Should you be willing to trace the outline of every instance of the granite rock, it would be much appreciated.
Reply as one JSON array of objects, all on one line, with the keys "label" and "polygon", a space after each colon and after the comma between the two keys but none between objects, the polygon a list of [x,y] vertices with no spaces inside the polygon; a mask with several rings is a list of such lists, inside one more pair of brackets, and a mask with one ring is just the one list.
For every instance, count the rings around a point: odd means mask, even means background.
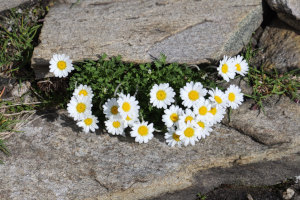
[{"label": "granite rock", "polygon": [[16,7],[17,7],[22,4],[28,3],[34,0],[0,0],[0,12]]},{"label": "granite rock", "polygon": [[298,30],[300,30],[300,1],[298,0],[267,0],[267,1],[269,5],[273,10],[277,12],[277,14],[280,19]]},{"label": "granite rock", "polygon": [[292,17],[287,14],[283,13],[277,13],[278,18],[283,21],[291,27],[295,29],[296,30],[300,31],[300,20],[296,20]]},{"label": "granite rock", "polygon": [[231,56],[237,54],[249,40],[252,34],[260,25],[262,21],[262,0],[250,0],[246,3],[242,0],[225,1],[213,0],[192,1],[188,0],[176,1],[177,0],[165,1],[150,0],[146,1],[135,0],[129,1],[122,0],[112,1],[86,0],[75,4],[71,1],[63,1],[66,3],[58,3],[51,8],[46,18],[39,38],[41,42],[34,50],[32,60],[32,66],[38,79],[53,76],[49,71],[49,61],[54,53],[63,53],[68,55],[76,62],[87,58],[96,59],[103,53],[113,56],[121,55],[124,61],[139,63],[150,62],[155,58],[159,58],[161,53],[166,54],[168,62],[175,62],[192,64],[209,63],[213,60],[218,60],[225,54]]},{"label": "granite rock", "polygon": [[230,123],[227,117],[223,122],[224,123],[246,135],[250,136],[254,140],[262,144],[268,145],[270,146],[293,142],[300,142],[299,138],[300,134],[300,105],[292,101],[287,97],[284,96],[280,97],[276,96],[272,96],[272,97],[264,101],[264,105],[263,110],[255,109],[254,102],[252,101],[247,101],[242,104],[237,110],[233,110],[230,116]]},{"label": "granite rock", "polygon": [[281,73],[289,71],[295,69],[300,69],[300,37],[299,32],[292,29],[278,19],[273,21],[270,25],[266,27],[260,39],[258,44],[258,48],[262,50],[258,52],[258,53],[255,59],[256,66],[263,66],[266,71],[270,71],[270,70],[275,68]]},{"label": "granite rock", "polygon": [[11,93],[11,96],[16,97],[22,97],[22,96],[30,91],[31,83],[28,81],[24,81],[26,82],[23,82],[19,84],[15,84],[15,85],[10,93]]},{"label": "granite rock", "polygon": [[[49,112],[36,114],[27,124],[22,127],[22,132],[14,135],[6,144],[12,153],[8,157],[0,154],[0,159],[6,164],[0,165],[0,199],[102,199],[145,199],[161,195],[167,192],[172,192],[191,187],[195,183],[197,173],[212,168],[220,168],[246,164],[261,161],[275,160],[285,156],[291,155],[300,151],[299,133],[294,135],[294,139],[271,148],[267,145],[258,142],[234,129],[220,124],[214,128],[214,132],[210,136],[193,146],[178,148],[171,148],[166,145],[163,136],[158,133],[148,144],[139,144],[129,137],[117,137],[106,134],[100,131],[95,134],[85,134],[78,129],[75,123],[63,112]],[[290,138],[288,130],[280,134]]]},{"label": "granite rock", "polygon": [[[198,200],[197,195],[200,193],[209,199],[209,193],[214,193],[223,187],[228,188],[222,194],[218,194],[216,199],[246,199],[247,194],[246,192],[238,193],[238,191],[241,187],[247,189],[247,193],[250,189],[257,189],[262,192],[256,192],[254,191],[250,192],[254,200],[255,199],[269,199],[270,194],[265,194],[270,189],[269,186],[276,185],[281,182],[284,182],[288,179],[293,179],[295,175],[300,173],[300,152],[274,161],[260,161],[260,162],[243,165],[235,165],[229,168],[213,168],[198,172],[195,176],[194,184],[190,187],[185,189],[173,192],[169,192],[147,200],[180,200],[184,199],[193,200]],[[293,187],[293,189],[299,191],[299,187]]]}]

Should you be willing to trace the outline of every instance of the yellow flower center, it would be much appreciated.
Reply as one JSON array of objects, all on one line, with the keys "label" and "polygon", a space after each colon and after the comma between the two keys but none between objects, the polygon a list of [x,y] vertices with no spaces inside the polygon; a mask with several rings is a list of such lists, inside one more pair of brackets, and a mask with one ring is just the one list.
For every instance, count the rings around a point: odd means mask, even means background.
[{"label": "yellow flower center", "polygon": [[236,70],[239,71],[241,71],[241,67],[239,63],[234,66],[236,66]]},{"label": "yellow flower center", "polygon": [[122,124],[118,121],[114,121],[112,125],[113,125],[114,128],[119,128],[121,125]]},{"label": "yellow flower center", "polygon": [[212,110],[208,111],[214,115],[218,112],[217,111],[216,107],[212,108],[210,109]]},{"label": "yellow flower center", "polygon": [[126,112],[130,111],[131,107],[131,106],[128,102],[124,102],[122,106],[122,109]]},{"label": "yellow flower center", "polygon": [[118,114],[118,106],[112,106],[111,109],[111,113],[114,115]]},{"label": "yellow flower center", "polygon": [[198,99],[199,99],[199,93],[197,91],[193,90],[191,90],[188,94],[190,100],[194,101]]},{"label": "yellow flower center", "polygon": [[222,102],[222,99],[218,96],[214,96],[215,101],[219,104],[223,103]]},{"label": "yellow flower center", "polygon": [[222,73],[226,74],[228,71],[228,65],[226,63],[222,65],[221,69]]},{"label": "yellow flower center", "polygon": [[174,113],[170,115],[170,119],[174,122],[178,121],[178,117],[177,113]]},{"label": "yellow flower center", "polygon": [[82,113],[86,110],[86,105],[83,103],[78,103],[76,107],[77,112]]},{"label": "yellow flower center", "polygon": [[191,116],[188,116],[185,118],[185,122],[186,124],[189,120],[191,122],[193,119],[193,117]]},{"label": "yellow flower center", "polygon": [[194,132],[195,132],[193,128],[188,127],[188,128],[185,129],[184,134],[186,137],[190,137],[194,136]]},{"label": "yellow flower center", "polygon": [[142,136],[146,136],[148,134],[148,130],[147,126],[143,125],[138,128],[138,133]]},{"label": "yellow flower center", "polygon": [[197,124],[204,129],[205,127],[205,126],[204,122],[200,121],[197,123]]},{"label": "yellow flower center", "polygon": [[174,132],[172,136],[174,140],[178,142],[179,141],[181,140],[179,138],[181,137],[175,133]]},{"label": "yellow flower center", "polygon": [[131,119],[127,114],[126,121],[130,121]]},{"label": "yellow flower center", "polygon": [[199,108],[199,114],[202,115],[206,115],[207,111],[207,110],[206,106],[203,106]]},{"label": "yellow flower center", "polygon": [[88,126],[92,124],[93,120],[92,118],[86,118],[84,121],[84,123]]},{"label": "yellow flower center", "polygon": [[84,89],[82,89],[79,93],[79,95],[82,95],[87,96],[88,94],[88,92]]},{"label": "yellow flower center", "polygon": [[165,91],[163,90],[159,90],[156,94],[157,99],[160,100],[165,100],[167,95]]},{"label": "yellow flower center", "polygon": [[57,63],[57,67],[61,70],[64,70],[67,66],[65,61],[60,61]]},{"label": "yellow flower center", "polygon": [[233,102],[235,99],[235,94],[233,93],[229,93],[228,97],[229,101]]}]

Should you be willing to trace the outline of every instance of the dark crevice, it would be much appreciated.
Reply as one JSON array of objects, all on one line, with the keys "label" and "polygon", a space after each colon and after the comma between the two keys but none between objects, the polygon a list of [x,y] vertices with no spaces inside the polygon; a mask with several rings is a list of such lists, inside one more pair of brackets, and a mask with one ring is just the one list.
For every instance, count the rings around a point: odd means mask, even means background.
[{"label": "dark crevice", "polygon": [[261,26],[264,30],[266,26],[270,25],[274,18],[276,18],[276,12],[271,9],[266,1],[262,1],[263,13],[263,21],[261,25]]}]

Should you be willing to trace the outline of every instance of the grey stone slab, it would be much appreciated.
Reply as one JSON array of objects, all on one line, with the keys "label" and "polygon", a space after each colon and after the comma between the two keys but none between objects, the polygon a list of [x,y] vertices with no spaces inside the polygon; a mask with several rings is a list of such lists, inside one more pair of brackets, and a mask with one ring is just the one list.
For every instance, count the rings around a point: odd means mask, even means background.
[{"label": "grey stone slab", "polygon": [[250,136],[256,141],[263,144],[270,146],[293,142],[297,139],[296,143],[300,142],[299,138],[300,136],[300,105],[292,101],[287,97],[272,96],[264,101],[264,111],[260,109],[253,109],[254,101],[248,101],[242,104],[237,110],[233,110],[230,116],[230,123],[226,119],[222,122],[232,127],[246,135]]},{"label": "grey stone slab", "polygon": [[33,0],[0,0],[0,12],[13,8],[25,3],[31,2]]},{"label": "grey stone slab", "polygon": [[[179,191],[167,193],[151,199],[152,200],[180,200],[185,199],[192,200],[196,200],[197,194],[200,193],[203,195],[211,191],[214,191],[223,185],[227,185],[228,193],[227,197],[230,199],[248,199],[246,197],[247,193],[252,195],[254,199],[267,199],[268,194],[263,198],[257,198],[257,195],[254,195],[249,191],[243,195],[236,195],[234,192],[240,187],[246,187],[259,189],[263,192],[270,190],[269,186],[275,185],[285,181],[288,179],[295,179],[295,176],[299,176],[300,172],[300,152],[299,152],[275,161],[264,161],[243,165],[235,165],[229,168],[214,168],[198,172],[193,185],[194,186]],[[231,189],[234,195],[230,194]],[[226,199],[220,197],[218,199]]]},{"label": "grey stone slab", "polygon": [[152,61],[152,56],[158,58],[161,53],[166,54],[168,62],[174,62],[194,64],[205,63],[220,59],[224,55],[233,55],[238,53],[249,40],[253,32],[258,28],[262,21],[262,0],[235,0],[231,1],[205,0],[200,1],[180,0],[163,1],[151,0],[146,1],[134,0],[129,1],[123,0],[114,1],[84,0],[77,4],[66,3],[53,6],[45,19],[40,38],[41,43],[34,49],[32,60],[32,66],[38,78],[54,76],[49,73],[49,61],[54,53],[63,53],[69,55],[75,62],[86,58],[97,59],[100,54],[106,53],[110,56],[121,55],[124,61],[143,63]]},{"label": "grey stone slab", "polygon": [[[142,199],[149,198],[191,187],[195,182],[197,173],[211,168],[226,167],[247,164],[264,160],[275,160],[300,151],[299,135],[295,135],[294,140],[272,147],[257,142],[233,129],[218,124],[211,136],[193,146],[178,148],[172,148],[167,146],[162,135],[157,132],[154,139],[146,144],[139,144],[129,137],[117,137],[98,132],[99,135],[91,134],[85,134],[78,129],[73,121],[63,112],[34,115],[35,120],[22,127],[22,132],[16,134],[6,143],[11,152],[11,156],[7,157],[0,153],[0,158],[5,164],[0,166],[0,199],[102,199]],[[288,134],[283,131],[283,135]]]},{"label": "grey stone slab", "polygon": [[268,3],[271,8],[275,11],[279,13],[285,13],[290,15],[291,16],[295,17],[295,19],[300,20],[300,1],[296,0],[267,0]]},{"label": "grey stone slab", "polygon": [[273,10],[277,12],[278,17],[283,21],[292,27],[293,27],[298,30],[300,30],[300,1],[298,0],[267,0],[267,1],[269,5]]},{"label": "grey stone slab", "polygon": [[258,46],[260,50],[255,58],[256,66],[263,66],[265,71],[269,71],[275,68],[278,72],[282,73],[296,69],[300,69],[300,38],[299,31],[294,30],[290,27],[284,23],[277,19],[270,24],[270,25],[266,27],[259,41]]}]

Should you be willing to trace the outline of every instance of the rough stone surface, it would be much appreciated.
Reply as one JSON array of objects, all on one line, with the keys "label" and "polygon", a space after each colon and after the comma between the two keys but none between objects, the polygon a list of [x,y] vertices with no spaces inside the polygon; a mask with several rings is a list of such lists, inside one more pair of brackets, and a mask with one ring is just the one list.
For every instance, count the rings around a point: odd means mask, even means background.
[{"label": "rough stone surface", "polygon": [[289,188],[286,190],[287,191],[283,193],[283,199],[288,200],[292,199],[295,193],[295,191],[293,189]]},{"label": "rough stone surface", "polygon": [[226,124],[238,130],[244,134],[249,136],[259,143],[267,145],[276,145],[285,143],[289,143],[294,141],[299,142],[300,131],[300,105],[293,102],[287,97],[282,96],[282,97],[274,96],[268,99],[264,104],[264,112],[260,110],[256,109],[251,109],[254,102],[248,101],[242,104],[237,110],[233,110],[230,116],[230,121],[228,124],[228,119],[223,121]]},{"label": "rough stone surface", "polygon": [[[214,133],[194,146],[179,148],[171,148],[166,145],[163,137],[158,134],[147,144],[138,144],[130,137],[115,137],[104,133],[92,134],[84,134],[78,130],[75,123],[63,113],[56,113],[40,114],[35,116],[35,120],[22,127],[22,133],[13,135],[14,139],[8,140],[7,145],[11,152],[11,156],[7,157],[0,153],[0,159],[6,163],[0,166],[0,199],[116,199],[144,199],[158,196],[164,193],[180,190],[193,186],[196,180],[196,175],[202,171],[210,168],[227,167],[262,161],[275,160],[285,156],[291,155],[300,151],[299,133],[294,133],[293,139],[275,146],[269,146],[255,140],[233,129],[220,124],[214,129]],[[282,137],[290,138],[290,128],[281,133]]]},{"label": "rough stone surface", "polygon": [[298,0],[267,0],[267,1],[269,5],[273,10],[277,12],[279,18],[291,26],[299,30],[300,30],[300,1]]},{"label": "rough stone surface", "polygon": [[270,70],[276,68],[280,72],[284,72],[289,71],[293,69],[300,69],[300,35],[298,31],[293,30],[282,22],[278,20],[274,20],[271,25],[266,27],[258,44],[258,48],[263,50],[258,53],[255,61],[257,66],[263,65],[265,70]]},{"label": "rough stone surface", "polygon": [[28,81],[26,81],[19,84],[16,84],[12,90],[11,93],[12,96],[16,97],[20,97],[29,92],[31,85],[32,84]]},{"label": "rough stone surface", "polygon": [[[214,193],[220,187],[228,185],[228,191],[223,191],[223,194],[217,194],[215,199],[247,199],[246,197],[248,193],[244,190],[239,194],[235,194],[239,187],[250,189],[256,188],[261,191],[250,191],[251,195],[255,200],[259,199],[263,200],[272,199],[270,194],[266,194],[269,186],[275,185],[287,179],[294,179],[295,175],[300,174],[300,152],[276,161],[261,161],[261,162],[244,165],[235,165],[229,168],[214,168],[202,171],[201,171],[195,175],[194,183],[191,187],[178,191],[166,193],[157,197],[148,199],[155,200],[180,200],[184,199],[191,200],[198,200],[196,197],[198,193],[207,196],[207,193]],[[283,195],[277,193],[277,197]],[[207,199],[211,199],[209,194]],[[294,189],[297,190],[296,186]]]},{"label": "rough stone surface", "polygon": [[5,11],[5,10],[13,8],[25,3],[27,3],[33,0],[0,0],[0,12]]},{"label": "rough stone surface", "polygon": [[121,55],[124,61],[140,62],[151,62],[154,57],[158,58],[162,52],[167,56],[168,62],[174,62],[194,64],[205,63],[221,58],[224,54],[229,55],[237,54],[249,40],[252,34],[260,25],[262,21],[262,0],[250,0],[246,2],[242,0],[225,1],[213,0],[192,1],[188,0],[176,1],[177,0],[165,1],[150,0],[146,1],[135,0],[129,1],[124,0],[110,1],[86,0],[76,4],[57,4],[51,8],[45,20],[40,37],[41,42],[35,49],[33,54],[32,63],[37,78],[42,78],[52,76],[49,72],[49,61],[54,53],[63,53],[69,55],[75,62],[86,58],[97,59],[99,55],[106,53],[110,56]]},{"label": "rough stone surface", "polygon": [[277,15],[279,18],[281,20],[288,24],[290,26],[299,31],[300,31],[300,20],[295,20],[292,16],[291,18],[288,14],[282,13],[277,13]]},{"label": "rough stone surface", "polygon": [[274,10],[278,12],[283,13],[289,14],[293,16],[297,19],[300,20],[300,2],[297,0],[267,0],[268,3],[270,7]]}]

